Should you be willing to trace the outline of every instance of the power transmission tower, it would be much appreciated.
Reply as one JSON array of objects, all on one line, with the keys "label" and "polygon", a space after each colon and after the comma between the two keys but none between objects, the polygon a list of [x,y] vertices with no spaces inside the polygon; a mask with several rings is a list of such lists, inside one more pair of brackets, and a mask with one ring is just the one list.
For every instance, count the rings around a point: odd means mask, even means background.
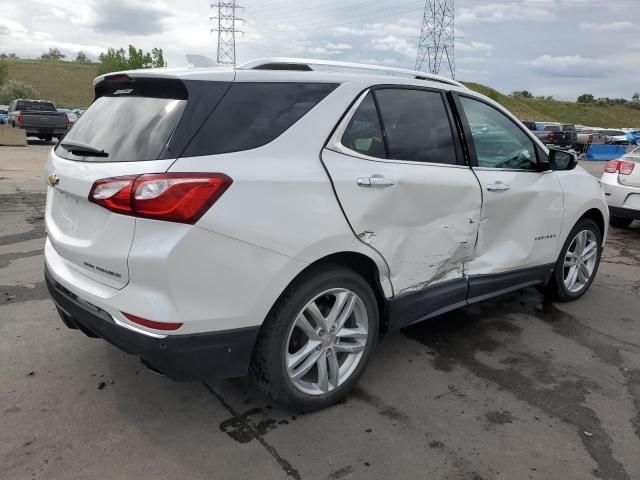
[{"label": "power transmission tower", "polygon": [[425,5],[416,59],[415,70],[422,70],[426,60],[429,73],[439,74],[444,60],[452,80],[455,76],[454,35],[454,19],[455,15],[454,0],[426,0]]},{"label": "power transmission tower", "polygon": [[236,28],[236,21],[243,21],[236,16],[236,12],[243,8],[235,4],[236,0],[220,1],[218,3],[209,5],[216,15],[211,16],[210,20],[218,24],[211,28],[211,32],[218,32],[217,55],[217,63],[224,65],[231,65],[235,66],[236,62],[235,43],[235,33],[244,33]]}]

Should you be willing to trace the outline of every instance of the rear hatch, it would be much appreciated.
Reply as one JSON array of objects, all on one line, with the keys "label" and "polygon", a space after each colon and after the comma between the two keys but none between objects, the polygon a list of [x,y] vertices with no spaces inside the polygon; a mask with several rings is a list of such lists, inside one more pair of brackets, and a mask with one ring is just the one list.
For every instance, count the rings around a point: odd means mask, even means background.
[{"label": "rear hatch", "polygon": [[[96,99],[50,155],[45,168],[45,177],[49,184],[47,196],[46,225],[50,242],[69,267],[101,283],[116,288],[123,288],[129,281],[127,259],[134,235],[136,221],[134,217],[113,212],[88,200],[94,182],[107,178],[166,172],[190,139],[193,118],[208,114],[207,104],[217,102],[214,94],[199,102],[189,101],[189,85],[177,79],[132,77],[120,74],[109,77],[96,84]],[[229,84],[221,82],[222,88],[209,88],[223,95]]]}]

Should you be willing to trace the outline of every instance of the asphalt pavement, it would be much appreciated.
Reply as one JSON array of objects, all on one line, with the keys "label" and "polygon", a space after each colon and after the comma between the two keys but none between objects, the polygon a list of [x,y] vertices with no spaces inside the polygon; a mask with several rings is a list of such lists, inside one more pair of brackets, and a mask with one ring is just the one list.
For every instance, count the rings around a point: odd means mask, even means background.
[{"label": "asphalt pavement", "polygon": [[[454,312],[386,337],[354,393],[342,403],[312,415],[275,408],[248,380],[177,383],[149,372],[134,358],[101,341],[67,329],[59,319],[43,282],[43,263],[45,186],[40,174],[50,145],[36,142],[25,148],[0,147],[0,479],[155,479],[414,479],[481,480],[498,479],[583,480],[591,478],[623,480],[640,479],[640,221],[625,230],[612,228],[598,276],[590,291],[578,302],[547,304],[535,289],[527,289]],[[584,164],[595,175],[602,171],[602,163]]]}]

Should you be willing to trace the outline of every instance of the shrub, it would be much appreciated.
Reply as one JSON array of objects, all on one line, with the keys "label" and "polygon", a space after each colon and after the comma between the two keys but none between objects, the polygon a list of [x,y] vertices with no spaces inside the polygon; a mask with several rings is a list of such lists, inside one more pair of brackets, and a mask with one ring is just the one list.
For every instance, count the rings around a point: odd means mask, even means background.
[{"label": "shrub", "polygon": [[38,98],[40,95],[38,91],[31,85],[17,80],[9,80],[0,87],[0,104],[7,104],[18,98]]}]

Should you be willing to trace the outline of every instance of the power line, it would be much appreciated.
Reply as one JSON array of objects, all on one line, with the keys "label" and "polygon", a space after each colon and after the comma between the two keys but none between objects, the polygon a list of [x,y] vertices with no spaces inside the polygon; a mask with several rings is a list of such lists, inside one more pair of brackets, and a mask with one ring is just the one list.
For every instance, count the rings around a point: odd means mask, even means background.
[{"label": "power line", "polygon": [[217,22],[217,28],[211,28],[211,32],[217,31],[218,36],[217,43],[217,62],[222,65],[231,65],[235,66],[236,62],[235,41],[235,33],[244,33],[236,29],[236,21],[243,21],[236,16],[236,11],[243,8],[235,4],[237,0],[230,0],[224,1],[220,0],[217,4],[210,4],[210,8],[217,14],[210,17],[210,21]]},{"label": "power line", "polygon": [[426,61],[429,73],[439,74],[443,61],[445,61],[452,79],[455,78],[454,31],[454,23],[455,15],[454,0],[426,0],[424,10],[423,17],[416,58],[415,70],[421,70]]}]

